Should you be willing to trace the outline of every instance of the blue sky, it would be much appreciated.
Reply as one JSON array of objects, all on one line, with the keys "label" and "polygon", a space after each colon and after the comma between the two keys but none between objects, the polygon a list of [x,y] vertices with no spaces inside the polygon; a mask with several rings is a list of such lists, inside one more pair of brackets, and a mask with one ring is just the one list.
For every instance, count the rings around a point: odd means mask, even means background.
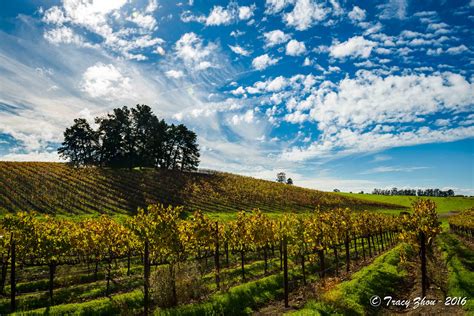
[{"label": "blue sky", "polygon": [[62,138],[62,131],[77,117],[93,118],[119,106],[141,104],[151,105],[156,114],[170,122],[182,122],[197,132],[202,154],[201,167],[228,171],[273,180],[277,172],[284,171],[299,185],[326,190],[371,191],[374,187],[451,188],[462,194],[474,194],[474,66],[473,51],[474,1],[419,1],[397,0],[381,1],[293,0],[241,1],[86,0],[40,1],[3,1],[0,5],[0,160],[58,160],[56,149]]}]

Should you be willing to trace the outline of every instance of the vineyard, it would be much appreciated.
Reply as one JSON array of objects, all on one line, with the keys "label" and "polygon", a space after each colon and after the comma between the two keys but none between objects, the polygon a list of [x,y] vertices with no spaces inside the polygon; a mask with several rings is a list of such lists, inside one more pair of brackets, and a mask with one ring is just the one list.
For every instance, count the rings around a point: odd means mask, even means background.
[{"label": "vineyard", "polygon": [[151,204],[182,205],[189,214],[198,209],[215,217],[233,215],[237,211],[258,208],[264,212],[277,214],[282,211],[309,211],[318,206],[323,209],[330,209],[338,207],[349,207],[356,210],[389,209],[401,209],[405,207],[386,203],[367,201],[293,186],[224,173],[184,173],[176,171],[147,169],[138,170],[95,168],[73,168],[61,163],[11,162],[0,162],[0,212],[35,211],[45,214],[78,215],[103,214],[135,214],[138,207],[145,207]]},{"label": "vineyard", "polygon": [[[336,209],[330,212],[316,211],[310,215],[285,214],[279,221],[273,220],[256,209],[252,213],[240,212],[236,220],[224,223],[215,222],[200,212],[195,212],[190,219],[181,219],[182,208],[151,205],[146,210],[142,209],[125,223],[120,224],[107,215],[75,221],[21,212],[15,215],[6,215],[2,221],[2,267],[1,292],[11,297],[0,301],[1,312],[32,309],[34,313],[42,313],[41,308],[58,304],[71,303],[102,296],[111,297],[118,292],[129,291],[132,298],[138,299],[135,306],[144,306],[146,314],[153,307],[170,308],[197,300],[202,300],[204,295],[253,279],[268,276],[283,271],[283,290],[287,301],[290,284],[297,282],[304,284],[316,274],[323,279],[328,271],[334,270],[338,275],[343,265],[346,272],[351,270],[351,261],[371,257],[391,247],[395,242],[400,223],[397,218],[365,212],[357,214],[347,209]],[[184,294],[178,285],[179,276],[184,266],[196,265],[200,269],[198,280],[200,292]],[[169,285],[158,287],[159,299],[151,293],[157,290],[156,284],[151,287],[152,267],[154,271],[167,271]],[[76,279],[74,275],[69,275],[69,281],[63,274],[59,277],[57,271],[63,266],[87,273]],[[48,276],[45,282],[26,282],[28,278],[40,279],[46,270]],[[87,281],[95,281],[95,291],[88,293]],[[72,283],[73,293],[68,295],[68,281]],[[261,274],[254,272],[258,265],[263,270]],[[33,289],[45,292],[30,293]],[[11,276],[7,283],[7,270]],[[143,293],[135,291],[144,287]]]},{"label": "vineyard", "polygon": [[[372,295],[406,295],[407,278],[420,285],[413,293],[431,296],[439,284],[434,271],[440,266],[447,266],[443,290],[451,296],[472,298],[472,264],[474,253],[469,247],[472,237],[474,213],[468,210],[449,217],[450,232],[441,232],[436,202],[424,199],[414,201],[410,209],[380,201],[370,201],[223,173],[184,173],[162,170],[121,170],[90,168],[78,169],[55,163],[0,163],[1,190],[0,201],[3,215],[0,221],[0,314],[43,315],[81,314],[86,315],[240,315],[245,314],[270,315],[287,313],[296,308],[296,314],[370,314],[378,312],[367,302]],[[474,311],[471,303],[467,298],[457,312]],[[396,215],[384,214],[394,209],[406,211]]]}]

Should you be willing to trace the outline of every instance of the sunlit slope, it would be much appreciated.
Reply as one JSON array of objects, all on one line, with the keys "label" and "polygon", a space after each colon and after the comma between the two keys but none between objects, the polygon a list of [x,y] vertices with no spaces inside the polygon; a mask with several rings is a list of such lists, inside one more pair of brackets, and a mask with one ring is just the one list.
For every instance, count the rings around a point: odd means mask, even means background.
[{"label": "sunlit slope", "polygon": [[[452,211],[458,211],[474,207],[474,197],[422,197],[424,198],[428,198],[434,201],[437,205],[437,209],[439,213],[444,213]],[[380,195],[366,194],[344,193],[338,193],[342,196],[345,197],[362,199],[368,202],[381,203],[387,203],[401,205],[406,207],[410,207],[413,201],[419,197],[413,196],[390,196]]]},{"label": "sunlit slope", "polygon": [[152,169],[140,170],[85,168],[74,168],[61,163],[19,162],[0,162],[0,212],[4,213],[22,210],[34,210],[39,212],[69,215],[106,213],[113,214],[130,214],[135,212],[137,208],[153,203],[183,205],[187,211],[202,210],[216,216],[226,216],[238,210],[248,210],[254,208],[273,213],[290,210],[299,211],[307,211],[319,206],[324,209],[338,207],[351,207],[357,209],[392,209],[401,207],[375,201],[361,200],[332,193],[329,193],[226,173],[204,174]]}]

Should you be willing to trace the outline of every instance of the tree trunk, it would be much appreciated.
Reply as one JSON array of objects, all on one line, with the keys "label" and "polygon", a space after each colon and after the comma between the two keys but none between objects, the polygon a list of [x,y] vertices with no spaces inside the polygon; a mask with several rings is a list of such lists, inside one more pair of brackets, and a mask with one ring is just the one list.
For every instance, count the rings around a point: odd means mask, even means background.
[{"label": "tree trunk", "polygon": [[337,247],[335,247],[333,248],[334,252],[335,259],[336,265],[336,275],[339,276],[339,259],[338,254]]}]

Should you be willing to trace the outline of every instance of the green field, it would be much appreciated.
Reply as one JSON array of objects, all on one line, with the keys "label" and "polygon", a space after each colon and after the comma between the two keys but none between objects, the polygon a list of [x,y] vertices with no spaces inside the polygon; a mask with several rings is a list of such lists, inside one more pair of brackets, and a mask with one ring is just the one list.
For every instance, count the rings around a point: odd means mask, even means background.
[{"label": "green field", "polygon": [[[424,198],[428,198],[434,201],[437,205],[437,210],[440,214],[447,213],[451,211],[459,211],[474,207],[474,197],[422,197]],[[390,196],[382,195],[366,194],[344,193],[337,193],[346,197],[362,199],[363,200],[373,202],[386,203],[400,205],[409,208],[414,200],[415,201],[418,197],[410,196]],[[403,209],[394,209],[393,212],[397,211],[401,211]]]}]

